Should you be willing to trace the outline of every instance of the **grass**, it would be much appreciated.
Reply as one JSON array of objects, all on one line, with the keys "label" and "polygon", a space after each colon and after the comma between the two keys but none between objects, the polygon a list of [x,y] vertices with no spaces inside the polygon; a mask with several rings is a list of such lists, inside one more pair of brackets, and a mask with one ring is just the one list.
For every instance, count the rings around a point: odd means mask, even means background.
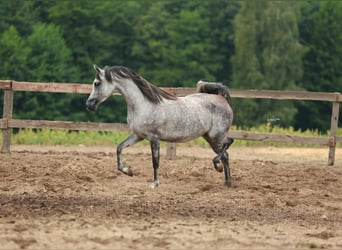
[{"label": "grass", "polygon": [[12,135],[12,144],[43,145],[64,145],[68,146],[73,145],[116,145],[127,137],[129,133],[123,132],[108,132],[86,131],[75,131],[59,130],[43,129],[39,130],[29,129],[24,129]]},{"label": "grass", "polygon": [[[72,131],[62,130],[40,129],[22,129],[12,134],[11,143],[14,144],[39,145],[64,145],[68,146],[73,145],[85,145],[89,146],[94,145],[117,145],[128,136],[128,132],[108,132],[86,131]],[[273,126],[269,123],[260,126],[247,129],[243,129],[238,127],[233,127],[232,130],[246,130],[251,132],[268,133],[285,134],[309,136],[327,136],[330,132],[322,133],[317,130],[308,130],[304,131],[298,130],[294,130],[294,128],[282,128],[277,126]],[[301,146],[305,147],[305,145],[298,145],[285,143],[263,142],[259,142],[243,140],[236,140],[233,145],[248,146],[252,145],[273,146]],[[208,147],[207,142],[202,138],[198,138],[184,144],[182,145],[193,146]],[[338,135],[342,135],[342,129],[338,129]],[[147,144],[149,143],[145,140],[139,143],[142,144]],[[0,136],[0,143],[2,143],[2,139]],[[163,142],[162,145],[166,145]]]}]

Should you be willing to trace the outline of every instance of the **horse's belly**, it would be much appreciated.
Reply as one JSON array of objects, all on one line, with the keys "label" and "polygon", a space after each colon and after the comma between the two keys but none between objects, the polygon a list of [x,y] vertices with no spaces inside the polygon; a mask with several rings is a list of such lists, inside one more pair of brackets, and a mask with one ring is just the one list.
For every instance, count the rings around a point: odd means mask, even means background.
[{"label": "horse's belly", "polygon": [[186,119],[180,119],[176,121],[170,121],[157,129],[157,132],[160,139],[164,141],[175,142],[186,142],[201,136],[207,132],[209,128],[209,123],[207,122],[200,122],[197,120],[196,122],[186,121]]},{"label": "horse's belly", "polygon": [[171,134],[165,135],[160,135],[160,140],[168,142],[186,142],[201,136],[202,134],[186,134],[188,135],[181,133],[173,133],[170,135]]}]

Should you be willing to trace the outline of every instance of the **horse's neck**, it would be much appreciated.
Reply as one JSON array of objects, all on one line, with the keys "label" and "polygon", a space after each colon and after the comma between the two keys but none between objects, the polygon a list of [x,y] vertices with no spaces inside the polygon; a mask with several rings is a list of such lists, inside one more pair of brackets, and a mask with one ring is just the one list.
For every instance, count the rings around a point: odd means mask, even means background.
[{"label": "horse's neck", "polygon": [[128,111],[137,111],[140,109],[145,109],[145,110],[151,106],[151,104],[145,98],[140,90],[132,80],[126,79],[122,84],[121,83],[119,88],[121,93],[124,97],[127,105],[128,107]]}]

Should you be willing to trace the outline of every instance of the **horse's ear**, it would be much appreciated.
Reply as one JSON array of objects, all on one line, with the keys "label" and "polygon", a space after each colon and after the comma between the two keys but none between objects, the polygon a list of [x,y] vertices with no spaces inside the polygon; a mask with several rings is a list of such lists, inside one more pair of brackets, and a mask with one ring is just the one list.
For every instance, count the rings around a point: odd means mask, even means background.
[{"label": "horse's ear", "polygon": [[93,68],[94,68],[96,72],[100,73],[101,72],[101,68],[99,67],[95,64],[94,63]]}]

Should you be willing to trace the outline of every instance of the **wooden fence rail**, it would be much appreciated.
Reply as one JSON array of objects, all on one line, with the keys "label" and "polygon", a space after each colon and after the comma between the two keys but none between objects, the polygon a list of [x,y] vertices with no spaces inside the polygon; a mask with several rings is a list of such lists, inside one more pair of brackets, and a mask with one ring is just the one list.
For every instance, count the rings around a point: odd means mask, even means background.
[{"label": "wooden fence rail", "polygon": [[[104,123],[82,122],[33,120],[21,120],[12,118],[14,91],[20,91],[64,93],[90,94],[92,86],[88,84],[60,83],[41,83],[8,81],[0,81],[0,89],[4,89],[3,117],[0,121],[0,128],[2,131],[2,145],[1,152],[10,152],[11,132],[12,128],[46,128],[55,129],[78,130],[118,131],[128,131],[128,124],[116,123]],[[232,89],[231,94],[232,98],[252,98],[282,100],[302,100],[327,101],[332,103],[331,127],[329,136],[322,137],[312,136],[302,136],[285,134],[263,133],[258,133],[243,131],[230,130],[229,135],[235,139],[261,141],[274,142],[281,142],[305,144],[317,144],[329,147],[328,161],[328,165],[334,165],[336,142],[342,142],[342,136],[337,136],[339,113],[339,107],[342,100],[342,93],[336,93],[293,91],[257,90],[242,90]],[[163,88],[166,90],[173,93],[178,96],[183,96],[197,92],[195,88]],[[176,144],[170,143],[167,149],[167,158],[175,158]]]}]

